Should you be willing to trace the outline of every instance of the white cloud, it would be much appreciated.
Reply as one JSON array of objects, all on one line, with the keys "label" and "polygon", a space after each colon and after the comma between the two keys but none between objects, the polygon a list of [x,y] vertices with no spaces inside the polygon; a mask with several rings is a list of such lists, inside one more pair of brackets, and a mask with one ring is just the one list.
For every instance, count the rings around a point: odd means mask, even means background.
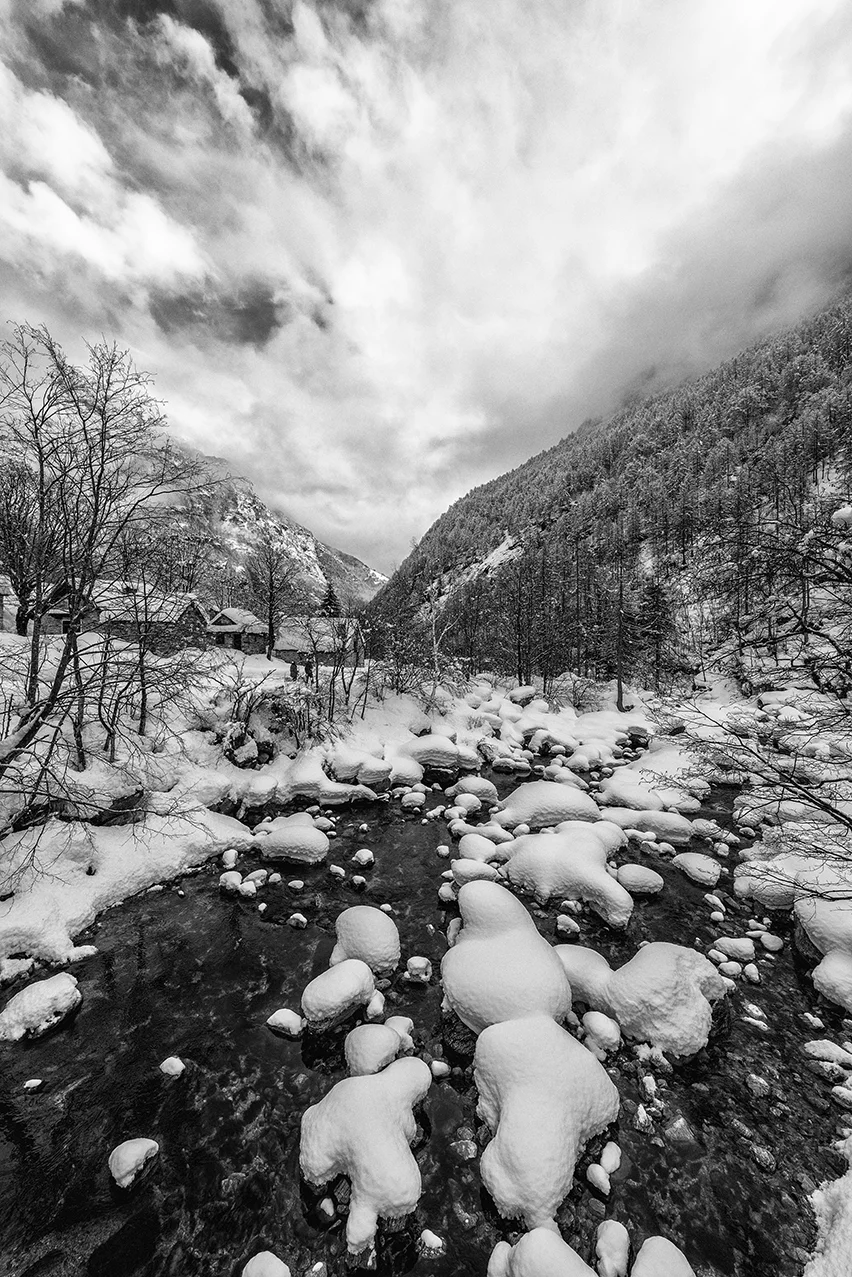
[{"label": "white cloud", "polygon": [[[841,0],[653,0],[640,4],[567,3],[563,0],[382,0],[357,27],[340,11],[298,0],[289,30],[269,28],[266,5],[217,0],[240,80],[220,69],[209,37],[167,15],[141,28],[113,24],[109,56],[128,67],[126,86],[87,97],[68,81],[66,97],[27,90],[9,73],[0,81],[0,111],[12,125],[0,148],[5,181],[0,191],[0,257],[70,280],[72,261],[85,265],[87,288],[77,287],[63,323],[101,328],[106,307],[170,401],[173,422],[200,446],[229,455],[321,535],[388,564],[460,493],[553,441],[588,413],[605,411],[652,366],[662,379],[699,368],[827,297],[843,259],[852,260],[845,177],[852,126],[852,14]],[[228,345],[197,327],[160,332],[144,306],[148,288],[239,290],[245,279],[264,281],[289,319],[265,344]],[[252,102],[265,95],[266,116],[254,119],[239,86]],[[121,309],[113,305],[116,286],[132,294]],[[757,305],[769,279],[774,302]]]}]

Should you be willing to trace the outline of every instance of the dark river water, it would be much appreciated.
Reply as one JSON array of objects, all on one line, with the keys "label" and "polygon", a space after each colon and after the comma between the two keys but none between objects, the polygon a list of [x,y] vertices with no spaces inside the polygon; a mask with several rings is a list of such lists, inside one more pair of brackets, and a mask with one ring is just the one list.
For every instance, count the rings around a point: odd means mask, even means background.
[{"label": "dark river water", "polygon": [[[466,1036],[441,1020],[438,976],[449,912],[440,907],[436,891],[447,863],[434,854],[446,828],[384,804],[340,815],[329,859],[346,867],[356,848],[369,845],[377,857],[365,895],[328,874],[327,866],[283,870],[285,883],[262,889],[256,902],[221,896],[218,865],[111,910],[80,940],[98,945],[98,955],[72,966],[84,999],[74,1020],[37,1042],[0,1046],[0,1274],[7,1277],[236,1277],[251,1254],[268,1247],[288,1263],[296,1277],[323,1260],[331,1277],[347,1272],[342,1218],[322,1228],[313,1194],[300,1191],[298,1163],[300,1114],[344,1075],[341,1034],[292,1042],[271,1034],[264,1021],[278,1007],[298,1008],[303,985],[328,964],[336,915],[351,903],[391,903],[406,955],[426,955],[436,966],[430,987],[410,986],[398,974],[388,992],[387,1012],[411,1015],[418,1049],[429,1058],[442,1043],[457,1067],[449,1078],[434,1083],[423,1108],[416,1153],[425,1186],[418,1211],[405,1229],[380,1235],[378,1273],[483,1277],[494,1241],[515,1236],[483,1194],[476,1161],[459,1161],[452,1144],[479,1133]],[[829,1107],[830,1084],[807,1070],[800,1044],[824,1033],[807,1026],[801,1013],[818,1009],[829,1031],[839,1029],[839,1015],[819,1005],[804,965],[787,944],[758,987],[743,984],[730,996],[707,1050],[666,1074],[654,1067],[664,1111],[648,1133],[633,1128],[642,1068],[628,1047],[610,1064],[622,1095],[621,1118],[603,1137],[618,1140],[624,1156],[607,1201],[586,1184],[585,1167],[600,1154],[603,1138],[590,1145],[558,1218],[564,1237],[590,1261],[595,1229],[604,1216],[623,1220],[636,1241],[661,1232],[682,1246],[700,1277],[794,1277],[815,1237],[807,1192],[844,1168],[829,1150],[838,1111]],[[656,853],[627,855],[662,872],[667,885],[659,897],[639,898],[628,933],[617,935],[584,914],[580,941],[604,951],[616,966],[631,956],[642,938],[706,944],[716,933],[702,892]],[[113,1188],[106,1161],[113,1146],[135,1135],[155,1138],[162,1149],[152,1168],[128,1194]],[[443,1257],[419,1257],[415,1242],[424,1226],[447,1240]],[[556,900],[547,911],[532,909],[541,932],[555,940]],[[180,1078],[162,1076],[157,1066],[167,1055],[179,1055],[188,1066]],[[768,1032],[743,1021],[745,1001],[762,1008]],[[727,823],[725,790],[701,812]],[[736,905],[725,931],[741,934],[750,911]],[[769,1082],[769,1095],[755,1097],[746,1082],[753,1073]],[[307,930],[293,930],[285,921],[296,908],[309,918]],[[28,1077],[45,1080],[37,1093],[22,1090]],[[288,889],[287,877],[303,878],[303,892]],[[717,891],[728,898],[726,871]]]}]

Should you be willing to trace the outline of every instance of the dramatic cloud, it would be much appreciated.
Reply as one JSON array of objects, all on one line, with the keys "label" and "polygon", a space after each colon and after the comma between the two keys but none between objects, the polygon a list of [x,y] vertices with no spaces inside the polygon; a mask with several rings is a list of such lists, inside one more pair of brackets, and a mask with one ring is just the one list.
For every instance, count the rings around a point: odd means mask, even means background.
[{"label": "dramatic cloud", "polygon": [[847,279],[852,265],[852,76],[852,11],[840,0],[668,0],[605,5],[586,0],[166,0],[0,0],[0,30],[6,63],[0,70],[0,276],[9,318],[46,321],[67,345],[103,332],[120,339],[155,376],[176,433],[249,473],[262,492],[332,542],[387,568],[453,499],[635,392],[684,377],[822,303]]}]

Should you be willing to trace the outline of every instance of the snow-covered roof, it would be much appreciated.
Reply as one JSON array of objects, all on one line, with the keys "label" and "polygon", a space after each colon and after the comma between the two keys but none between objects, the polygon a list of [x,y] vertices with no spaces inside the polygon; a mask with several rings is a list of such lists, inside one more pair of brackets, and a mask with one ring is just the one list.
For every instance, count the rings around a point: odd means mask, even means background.
[{"label": "snow-covered roof", "polygon": [[7,596],[14,595],[14,591],[8,576],[4,575],[0,575],[0,595]]},{"label": "snow-covered roof", "polygon": [[247,609],[235,607],[230,607],[221,610],[210,620],[208,628],[214,629],[218,632],[229,633],[266,633],[266,626],[254,613]]},{"label": "snow-covered roof", "polygon": [[[170,593],[148,588],[143,583],[115,581],[97,581],[94,586],[91,595],[91,606],[98,614],[98,621],[134,622],[139,620],[165,622],[177,622],[191,606],[196,608],[206,622],[206,614],[193,593]],[[61,597],[48,611],[54,615],[68,615],[67,598]]]},{"label": "snow-covered roof", "polygon": [[326,651],[340,645],[345,637],[346,647],[350,647],[360,629],[358,622],[355,618],[328,616],[283,617],[279,628],[275,643],[276,650],[289,650],[309,652],[314,648]]}]

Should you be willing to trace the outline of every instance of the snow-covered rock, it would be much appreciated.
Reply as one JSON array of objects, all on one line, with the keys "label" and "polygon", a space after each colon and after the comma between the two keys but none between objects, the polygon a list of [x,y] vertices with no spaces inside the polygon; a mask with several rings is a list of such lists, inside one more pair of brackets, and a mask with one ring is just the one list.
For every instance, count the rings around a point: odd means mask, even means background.
[{"label": "snow-covered rock", "polygon": [[634,829],[642,833],[652,833],[658,840],[668,842],[676,846],[682,846],[688,844],[693,835],[692,822],[684,816],[672,811],[638,811],[634,809],[610,806],[602,812],[606,819],[615,823],[624,829]]},{"label": "snow-covered rock", "polygon": [[589,1011],[583,1017],[582,1022],[585,1033],[584,1046],[588,1049],[600,1060],[604,1060],[607,1054],[618,1049],[621,1043],[621,1033],[619,1025],[615,1020],[599,1011]]},{"label": "snow-covered rock", "polygon": [[378,1072],[396,1058],[402,1046],[402,1038],[391,1026],[376,1024],[368,1024],[355,1027],[347,1034],[344,1045],[344,1053],[350,1074],[354,1076],[368,1075]]},{"label": "snow-covered rock", "polygon": [[499,802],[498,793],[495,784],[484,777],[478,776],[465,776],[454,785],[445,791],[447,797],[452,800],[463,794],[468,794],[477,797],[483,806],[492,807]]},{"label": "snow-covered rock", "polygon": [[553,826],[565,821],[595,821],[601,818],[600,810],[592,798],[578,789],[542,779],[525,784],[516,789],[506,798],[503,809],[494,814],[494,822],[502,828],[510,830],[521,824],[526,824],[532,830]]},{"label": "snow-covered rock", "polygon": [[629,1261],[630,1243],[629,1233],[623,1224],[613,1219],[606,1219],[597,1228],[595,1248],[597,1263],[598,1277],[627,1277]]},{"label": "snow-covered rock", "polygon": [[716,886],[721,873],[721,867],[718,862],[705,854],[694,852],[679,853],[670,862],[693,881],[701,885],[712,888]]},{"label": "snow-covered rock", "polygon": [[[587,1265],[572,1247],[562,1240],[558,1233],[542,1226],[527,1233],[513,1246],[504,1241],[497,1243],[490,1257],[487,1270],[487,1277],[596,1277],[594,1270]],[[655,1277],[668,1277],[668,1274],[659,1273]]]},{"label": "snow-covered rock", "polygon": [[447,737],[435,734],[428,734],[405,741],[399,748],[398,753],[417,762],[423,769],[456,771],[459,761],[459,753],[457,745]]},{"label": "snow-covered rock", "polygon": [[109,1157],[108,1164],[111,1176],[119,1187],[126,1188],[132,1184],[146,1164],[159,1154],[159,1145],[156,1141],[146,1138],[135,1138],[123,1142],[114,1148]]},{"label": "snow-covered rock", "polygon": [[549,1016],[535,1016],[491,1025],[479,1035],[474,1060],[474,1077],[479,1094],[478,1113],[495,1135],[481,1157],[480,1175],[501,1213],[508,1218],[522,1217],[527,1227],[552,1226],[558,1206],[570,1190],[576,1161],[586,1142],[614,1121],[619,1109],[618,1092],[600,1063]]},{"label": "snow-covered rock", "polygon": [[316,828],[310,816],[302,812],[277,817],[264,827],[258,827],[255,836],[256,853],[267,859],[309,864],[319,863],[326,857],[330,844],[326,833]]},{"label": "snow-covered rock", "polygon": [[661,891],[665,884],[663,877],[655,871],[643,865],[629,863],[620,866],[617,871],[617,880],[631,895],[644,894],[655,894]]},{"label": "snow-covered rock", "polygon": [[610,926],[624,928],[629,921],[633,910],[633,896],[606,871],[608,853],[624,840],[624,835],[617,827],[603,821],[592,824],[579,821],[561,822],[558,832],[526,835],[516,839],[509,849],[509,857],[502,872],[512,884],[533,894],[540,903],[546,903],[553,895],[587,902]]},{"label": "snow-covered rock", "polygon": [[363,960],[350,958],[341,961],[316,977],[307,985],[302,995],[301,1005],[305,1020],[313,1027],[325,1027],[341,1022],[360,1008],[369,1004],[375,993],[373,974],[369,966]]},{"label": "snow-covered rock", "polygon": [[58,1024],[83,1001],[76,978],[68,973],[63,972],[56,975],[29,985],[13,996],[6,1004],[0,1014],[0,1041],[15,1041],[25,1037],[39,1037]]},{"label": "snow-covered rock", "polygon": [[711,962],[693,949],[663,942],[645,944],[623,967],[613,971],[604,957],[595,951],[576,945],[559,945],[555,949],[567,972],[575,998],[615,1019],[626,1036],[649,1043],[676,1056],[690,1056],[706,1045],[711,1027],[712,1004],[724,996],[727,987]]},{"label": "snow-covered rock", "polygon": [[571,992],[563,965],[552,947],[539,934],[527,910],[512,894],[493,882],[471,882],[460,888],[458,899],[463,925],[453,946],[444,956],[442,963],[445,1002],[469,1028],[478,1033],[488,1025],[507,1020],[543,1014],[562,1021],[571,1009]]},{"label": "snow-covered rock", "polygon": [[409,1147],[417,1130],[412,1108],[424,1099],[433,1078],[429,1068],[423,1061],[412,1057],[394,1061],[378,1074],[348,1078],[338,1082],[319,1103],[308,1108],[301,1119],[300,1169],[308,1182],[320,1187],[342,1173],[350,1179],[351,1193],[346,1233],[349,1252],[356,1255],[372,1247],[379,1218],[398,1220],[415,1210],[421,1191],[421,1174]]},{"label": "snow-covered rock", "polygon": [[179,1057],[173,1056],[169,1056],[160,1063],[159,1069],[164,1075],[171,1076],[179,1076],[184,1072],[186,1067],[183,1061]]},{"label": "snow-covered rock", "polygon": [[495,881],[499,876],[497,869],[492,865],[477,859],[458,858],[452,862],[451,871],[454,880],[459,886],[469,881],[480,880]]},{"label": "snow-covered rock", "polygon": [[266,1023],[270,1029],[285,1036],[295,1038],[300,1036],[304,1026],[304,1021],[298,1013],[290,1009],[280,1008],[267,1018]]},{"label": "snow-covered rock", "polygon": [[364,962],[375,972],[387,972],[395,969],[400,957],[400,942],[398,929],[394,921],[378,907],[359,905],[344,910],[336,919],[335,926],[337,941],[330,958],[330,964],[335,965],[349,958],[357,958]]},{"label": "snow-covered rock", "polygon": [[631,1271],[631,1277],[695,1277],[694,1270],[680,1249],[667,1239],[659,1236],[655,1236],[647,1239],[640,1248]]},{"label": "snow-covered rock", "polygon": [[270,1251],[262,1251],[250,1259],[241,1271],[241,1277],[291,1277],[290,1268],[281,1260]]}]

